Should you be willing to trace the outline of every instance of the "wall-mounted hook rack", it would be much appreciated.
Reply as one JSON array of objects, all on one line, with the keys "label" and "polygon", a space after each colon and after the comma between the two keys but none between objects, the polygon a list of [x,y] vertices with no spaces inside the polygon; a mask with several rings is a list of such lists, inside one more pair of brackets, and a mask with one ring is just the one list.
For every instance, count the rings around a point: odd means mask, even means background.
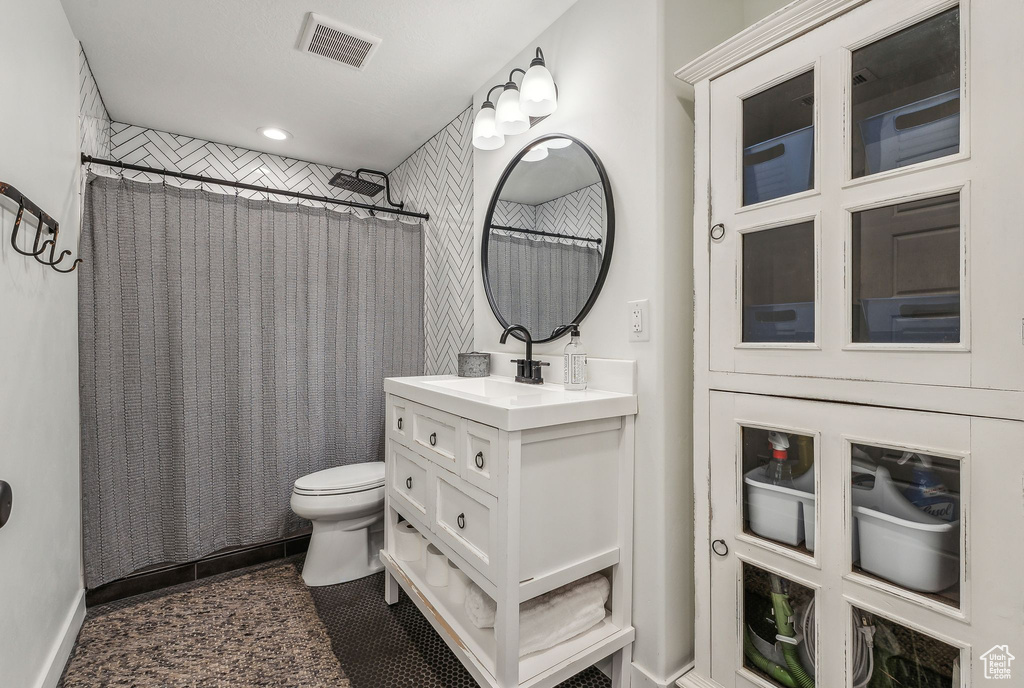
[{"label": "wall-mounted hook rack", "polygon": [[[10,241],[14,250],[23,255],[33,257],[39,262],[52,268],[57,272],[66,273],[74,271],[83,259],[75,259],[70,269],[60,269],[57,265],[66,257],[72,254],[68,249],[60,252],[59,257],[55,257],[56,246],[59,233],[59,223],[14,187],[4,182],[0,182],[0,194],[10,199],[19,206]],[[31,251],[22,250],[18,245],[17,239],[25,217],[26,213],[39,219]],[[51,237],[41,242],[44,228],[48,231]],[[40,257],[49,247],[49,257]]]}]

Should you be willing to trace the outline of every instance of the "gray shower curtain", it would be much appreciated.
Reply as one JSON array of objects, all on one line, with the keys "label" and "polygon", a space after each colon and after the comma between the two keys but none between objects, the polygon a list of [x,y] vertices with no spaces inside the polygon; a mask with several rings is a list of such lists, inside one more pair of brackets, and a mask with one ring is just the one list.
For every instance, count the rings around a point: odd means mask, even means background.
[{"label": "gray shower curtain", "polygon": [[289,510],[290,489],[296,477],[331,466],[383,459],[383,377],[423,374],[423,228],[381,218],[361,219],[349,213],[92,175],[87,184],[79,274],[80,374],[84,558],[87,587],[91,588],[156,563],[190,561],[224,548],[276,539],[304,526]]}]

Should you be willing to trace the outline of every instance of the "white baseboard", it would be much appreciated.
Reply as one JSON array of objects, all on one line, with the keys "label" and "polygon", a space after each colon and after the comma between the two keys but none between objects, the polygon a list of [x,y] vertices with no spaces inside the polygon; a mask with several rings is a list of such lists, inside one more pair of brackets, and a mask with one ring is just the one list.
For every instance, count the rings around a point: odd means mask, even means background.
[{"label": "white baseboard", "polygon": [[66,620],[64,633],[55,643],[50,655],[48,667],[36,684],[37,688],[56,688],[84,621],[86,609],[85,602],[85,590],[81,589],[70,609]]},{"label": "white baseboard", "polygon": [[634,662],[632,665],[631,680],[631,688],[669,688],[677,685],[677,681],[690,670],[691,665],[688,665],[671,677],[663,680],[656,678]]}]

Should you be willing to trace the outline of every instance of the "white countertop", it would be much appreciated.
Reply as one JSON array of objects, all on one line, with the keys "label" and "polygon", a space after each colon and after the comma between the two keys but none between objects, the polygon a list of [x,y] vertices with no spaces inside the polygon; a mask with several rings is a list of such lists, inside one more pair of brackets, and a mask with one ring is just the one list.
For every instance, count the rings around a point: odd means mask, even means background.
[{"label": "white countertop", "polygon": [[637,396],[633,394],[589,389],[582,391],[567,391],[562,385],[546,382],[540,386],[514,382],[514,378],[495,375],[483,378],[462,378],[452,375],[391,378],[385,379],[385,391],[409,400],[504,430],[512,431],[637,414]]}]

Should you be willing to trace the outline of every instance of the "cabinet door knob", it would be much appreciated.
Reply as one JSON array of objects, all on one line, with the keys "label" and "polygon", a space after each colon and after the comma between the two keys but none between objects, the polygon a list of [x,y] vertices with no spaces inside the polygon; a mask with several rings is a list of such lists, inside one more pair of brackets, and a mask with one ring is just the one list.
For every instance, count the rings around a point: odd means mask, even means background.
[{"label": "cabinet door knob", "polygon": [[406,483],[407,489],[411,489],[412,487],[413,481],[411,477],[407,477]]},{"label": "cabinet door knob", "polygon": [[460,513],[457,518],[457,522],[458,526],[461,530],[465,528],[465,515],[464,513]]},{"label": "cabinet door knob", "polygon": [[484,457],[482,452],[478,452],[475,457],[475,463],[478,469],[482,469],[484,466]]},{"label": "cabinet door knob", "polygon": [[717,223],[711,227],[710,232],[710,238],[714,241],[720,241],[725,236],[726,229],[723,223]]},{"label": "cabinet door knob", "polygon": [[713,541],[711,546],[714,553],[719,556],[723,557],[727,555],[729,551],[727,543],[722,539],[717,539]]},{"label": "cabinet door knob", "polygon": [[437,440],[437,436],[436,432],[431,434],[429,437],[429,444],[432,446],[436,446]]},{"label": "cabinet door knob", "polygon": [[398,430],[402,430],[403,426],[403,419],[404,418],[400,417],[397,420],[397,428]]}]

